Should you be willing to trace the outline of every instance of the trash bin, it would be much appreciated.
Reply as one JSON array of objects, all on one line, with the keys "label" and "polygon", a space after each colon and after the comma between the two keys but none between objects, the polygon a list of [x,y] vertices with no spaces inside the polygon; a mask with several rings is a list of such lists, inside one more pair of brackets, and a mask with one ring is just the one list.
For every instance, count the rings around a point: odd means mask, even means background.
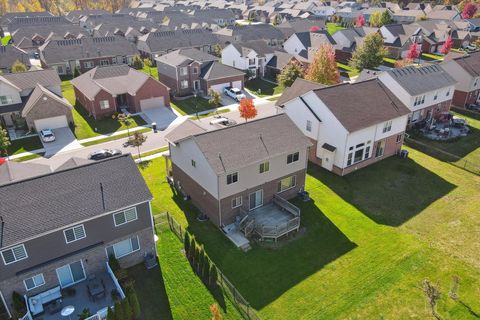
[{"label": "trash bin", "polygon": [[154,132],[157,132],[157,126],[156,122],[152,122],[152,128]]},{"label": "trash bin", "polygon": [[408,158],[409,151],[407,150],[401,150],[400,153],[400,157],[403,158]]}]

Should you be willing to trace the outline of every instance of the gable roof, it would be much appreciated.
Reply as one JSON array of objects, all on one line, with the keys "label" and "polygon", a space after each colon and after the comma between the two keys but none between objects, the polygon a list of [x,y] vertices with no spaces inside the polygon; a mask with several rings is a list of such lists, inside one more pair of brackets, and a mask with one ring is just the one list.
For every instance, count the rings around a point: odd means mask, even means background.
[{"label": "gable roof", "polygon": [[37,103],[41,97],[52,99],[54,102],[59,103],[70,109],[73,109],[67,99],[58,96],[54,93],[39,84],[37,84],[35,88],[29,97],[27,101],[22,110],[22,115],[24,118]]},{"label": "gable roof", "polygon": [[410,110],[389,90],[377,78],[365,81],[357,82],[352,84],[346,83],[314,90],[313,91],[317,96],[327,107],[345,128],[347,131],[352,132],[383,122],[402,116],[409,114]]},{"label": "gable roof", "polygon": [[189,48],[199,46],[213,45],[218,43],[218,38],[210,31],[202,29],[189,29],[185,30],[163,31],[151,32],[137,39],[139,43],[144,43],[146,47],[151,53],[161,51],[168,51],[183,48]]},{"label": "gable roof", "polygon": [[11,182],[25,179],[39,175],[40,175],[52,172],[50,166],[41,164],[31,163],[27,163],[11,161],[7,161],[0,165],[0,185],[6,184]]},{"label": "gable roof", "polygon": [[454,57],[453,60],[457,63],[468,73],[473,77],[477,77],[480,76],[480,51],[476,51],[478,52],[474,52],[467,55],[463,55],[459,57]]},{"label": "gable roof", "polygon": [[166,134],[165,139],[167,141],[175,144],[181,141],[197,134],[202,133],[207,131],[206,129],[200,126],[195,122],[189,119],[188,119],[182,123]]},{"label": "gable roof", "polygon": [[74,86],[90,99],[94,99],[99,91],[104,90],[113,95],[124,94],[124,93],[135,94],[151,76],[131,68],[127,65],[110,65],[112,66],[96,67],[81,75],[71,80],[72,85]]},{"label": "gable roof", "polygon": [[244,72],[230,66],[221,63],[216,61],[212,61],[203,66],[201,72],[200,77],[206,80],[210,80],[221,79],[227,77],[241,76],[245,76]]},{"label": "gable roof", "polygon": [[325,31],[319,31],[315,32],[306,32],[294,33],[305,48],[309,48],[310,47],[318,49],[322,44],[336,44],[335,40]]},{"label": "gable roof", "polygon": [[2,77],[6,79],[11,83],[21,90],[30,89],[36,88],[37,83],[45,87],[52,86],[61,86],[61,80],[58,75],[56,71],[52,69],[46,69],[44,70],[38,70],[18,73],[4,74]]},{"label": "gable roof", "polygon": [[8,45],[6,46],[0,46],[0,68],[10,69],[13,63],[17,60],[26,65],[27,67],[30,66],[30,60],[28,54],[23,50],[13,45]]},{"label": "gable roof", "polygon": [[93,162],[94,161],[83,158],[77,157],[73,157],[71,158],[55,169],[55,171],[59,171],[76,167]]},{"label": "gable roof", "polygon": [[397,69],[393,69],[386,71],[395,81],[411,95],[414,96],[424,93],[443,88],[456,84],[455,79],[448,74],[441,66],[432,64],[419,67],[409,66]]},{"label": "gable roof", "polygon": [[0,197],[2,201],[0,208],[0,215],[4,220],[3,246],[8,246],[18,243],[52,230],[77,223],[86,219],[93,218],[99,215],[151,200],[152,196],[130,154],[120,156],[38,176],[0,186]]},{"label": "gable roof", "polygon": [[215,61],[220,59],[216,57],[203,51],[199,50],[195,48],[185,48],[183,49],[179,49],[168,53],[156,58],[157,61],[171,65],[178,66],[182,64],[186,61],[192,62],[196,61],[200,63]]},{"label": "gable roof", "polygon": [[294,82],[290,87],[286,88],[275,104],[277,106],[281,106],[293,99],[303,95],[306,93],[315,89],[318,89],[326,87],[326,85],[311,81],[300,78],[297,78]]}]

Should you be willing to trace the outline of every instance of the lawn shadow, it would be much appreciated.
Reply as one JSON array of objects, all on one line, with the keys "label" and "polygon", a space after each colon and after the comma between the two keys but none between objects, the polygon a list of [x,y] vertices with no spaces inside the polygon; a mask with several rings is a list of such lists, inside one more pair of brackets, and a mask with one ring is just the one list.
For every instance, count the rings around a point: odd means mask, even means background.
[{"label": "lawn shadow", "polygon": [[184,212],[189,223],[188,231],[193,234],[199,243],[203,244],[206,252],[254,309],[258,310],[268,305],[290,289],[322,269],[326,265],[342,256],[355,248],[356,244],[350,241],[318,208],[313,201],[305,202],[295,201],[302,211],[302,228],[305,228],[305,233],[297,238],[276,249],[268,249],[257,244],[253,244],[253,249],[246,253],[236,248],[222,232],[210,222],[199,222],[196,218],[198,212],[191,202],[185,201],[178,195],[174,195],[173,199]]},{"label": "lawn shadow", "polygon": [[165,319],[169,320],[173,319],[169,302],[162,275],[162,271],[159,262],[157,266],[149,270],[147,270],[142,263],[128,269],[129,275],[133,277],[135,281],[134,285],[140,304],[143,316],[142,319],[147,320]]},{"label": "lawn shadow", "polygon": [[391,157],[342,177],[336,175],[316,165],[309,163],[309,174],[321,181],[347,202],[354,206],[371,219],[377,223],[396,227],[401,225],[421,212],[430,205],[450,192],[457,187],[432,172],[428,170],[409,158],[403,159],[396,157]]},{"label": "lawn shadow", "polygon": [[259,93],[258,90],[261,89],[260,94],[265,95],[273,95],[275,90],[275,85],[272,84],[268,82],[258,78],[256,78],[246,82],[245,87],[246,85],[246,88],[256,93]]}]

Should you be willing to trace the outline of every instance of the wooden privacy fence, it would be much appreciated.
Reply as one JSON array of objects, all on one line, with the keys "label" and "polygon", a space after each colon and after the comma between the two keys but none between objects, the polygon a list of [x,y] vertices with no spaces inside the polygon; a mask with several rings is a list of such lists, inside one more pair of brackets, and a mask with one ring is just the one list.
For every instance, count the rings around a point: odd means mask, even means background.
[{"label": "wooden privacy fence", "polygon": [[[255,310],[251,307],[249,303],[216,265],[211,261],[217,270],[218,278],[218,285],[220,286],[227,297],[234,305],[240,313],[244,319],[251,320],[260,320],[260,317],[257,315]],[[185,229],[167,212],[165,212],[154,216],[154,221],[157,232],[164,231],[168,222],[168,227],[177,237],[183,244],[185,233]]]}]

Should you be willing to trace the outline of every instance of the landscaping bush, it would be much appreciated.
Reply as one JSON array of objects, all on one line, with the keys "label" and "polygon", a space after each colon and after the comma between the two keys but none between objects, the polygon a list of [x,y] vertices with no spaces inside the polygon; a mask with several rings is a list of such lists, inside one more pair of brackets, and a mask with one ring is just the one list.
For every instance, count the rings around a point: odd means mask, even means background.
[{"label": "landscaping bush", "polygon": [[115,320],[125,320],[125,314],[124,314],[122,305],[121,301],[117,302],[116,302],[114,306],[114,310]]},{"label": "landscaping bush", "polygon": [[110,267],[114,273],[121,269],[120,265],[118,261],[115,257],[114,255],[109,255],[109,262],[108,262]]},{"label": "landscaping bush", "polygon": [[20,317],[24,315],[25,314],[27,309],[26,308],[24,297],[17,292],[15,290],[12,294],[13,308],[14,312]]},{"label": "landscaping bush", "polygon": [[190,260],[189,253],[190,255],[190,246],[191,242],[190,237],[188,232],[185,233],[184,242],[184,249],[186,257]]},{"label": "landscaping bush", "polygon": [[132,310],[133,318],[136,319],[140,319],[141,315],[141,310],[137,295],[135,289],[132,288],[128,291],[127,296]]},{"label": "landscaping bush", "polygon": [[108,307],[107,314],[107,318],[105,319],[110,320],[116,320],[114,312],[112,308],[110,307]]}]

